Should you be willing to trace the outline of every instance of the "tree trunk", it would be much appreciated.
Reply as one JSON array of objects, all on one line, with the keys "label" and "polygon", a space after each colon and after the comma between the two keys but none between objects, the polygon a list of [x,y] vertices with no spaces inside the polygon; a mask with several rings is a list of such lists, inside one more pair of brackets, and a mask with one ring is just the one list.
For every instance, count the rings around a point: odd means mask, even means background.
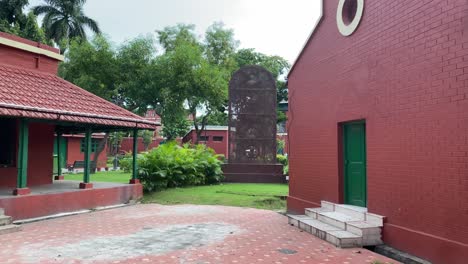
[{"label": "tree trunk", "polygon": [[110,133],[105,133],[103,140],[100,141],[97,147],[93,157],[93,161],[91,171],[92,175],[93,174],[97,171],[96,170],[98,164],[98,160],[99,156],[105,148],[106,145],[108,140],[109,134]]}]

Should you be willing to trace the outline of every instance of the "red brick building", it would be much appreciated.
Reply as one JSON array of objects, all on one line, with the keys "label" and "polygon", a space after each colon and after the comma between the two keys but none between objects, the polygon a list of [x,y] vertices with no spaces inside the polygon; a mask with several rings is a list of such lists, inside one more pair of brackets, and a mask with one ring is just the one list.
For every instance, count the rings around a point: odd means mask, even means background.
[{"label": "red brick building", "polygon": [[[62,212],[126,202],[130,199],[141,197],[143,188],[137,179],[136,168],[129,185],[104,185],[97,183],[91,183],[90,168],[92,133],[128,130],[136,134],[141,129],[154,129],[156,123],[144,119],[86,91],[56,76],[59,63],[63,58],[57,49],[38,43],[0,32],[0,209],[15,219],[29,218]],[[53,181],[54,136],[60,138],[68,134],[85,134],[85,150],[83,154],[84,168],[83,182]],[[57,179],[61,179],[60,170]],[[58,150],[63,149],[57,145]]]},{"label": "red brick building", "polygon": [[[323,2],[323,15],[289,74],[289,124],[290,190],[288,200],[288,211],[300,213],[306,208],[320,206],[320,200],[364,206],[372,213],[386,216],[383,231],[383,240],[386,244],[436,263],[466,263],[468,255],[468,5],[465,0],[435,1],[329,0]],[[363,7],[360,22],[353,23],[360,7]],[[343,12],[338,11],[339,3],[344,8]],[[358,152],[356,160],[348,159]]]},{"label": "red brick building", "polygon": [[[62,168],[69,168],[73,166],[75,162],[79,161],[83,161],[85,146],[85,134],[79,134],[75,135],[69,134],[71,135],[62,135],[62,143],[64,146],[63,152],[61,152],[62,160],[66,161],[62,164]],[[96,133],[92,135],[91,150],[91,160],[93,160],[96,152],[97,146],[101,143],[100,141],[104,140],[104,133]],[[96,167],[98,169],[102,169],[106,168],[107,164],[107,144],[105,144],[103,151],[101,151],[98,157]]]},{"label": "red brick building", "polygon": [[[221,154],[228,158],[228,126],[210,126],[212,125],[206,127],[199,139],[199,144],[204,144],[209,147],[213,149],[217,154]],[[191,129],[182,139],[182,143],[196,143],[196,133],[195,129]]]}]

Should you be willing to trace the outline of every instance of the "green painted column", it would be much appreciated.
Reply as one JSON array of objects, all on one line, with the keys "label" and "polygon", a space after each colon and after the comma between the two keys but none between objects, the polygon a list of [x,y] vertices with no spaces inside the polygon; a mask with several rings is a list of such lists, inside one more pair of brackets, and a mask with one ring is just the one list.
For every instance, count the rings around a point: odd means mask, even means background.
[{"label": "green painted column", "polygon": [[133,161],[132,172],[132,179],[133,181],[137,180],[138,176],[138,166],[137,162],[138,146],[138,129],[136,128],[134,128],[133,133],[133,158],[132,163]]},{"label": "green painted column", "polygon": [[21,120],[19,127],[19,142],[18,149],[17,172],[18,172],[17,179],[17,189],[23,189],[27,187],[27,180],[28,158],[28,146],[29,130],[29,126],[27,120]]},{"label": "green painted column", "polygon": [[60,144],[61,140],[61,136],[62,136],[61,132],[57,132],[57,139],[56,137],[57,143],[57,175],[59,180],[62,175],[62,171],[61,164],[62,163],[61,156],[61,146]]},{"label": "green painted column", "polygon": [[83,182],[87,184],[88,183],[90,182],[90,175],[91,163],[90,161],[91,151],[92,137],[92,133],[90,128],[88,128],[85,133],[85,140],[84,159],[84,175]]}]

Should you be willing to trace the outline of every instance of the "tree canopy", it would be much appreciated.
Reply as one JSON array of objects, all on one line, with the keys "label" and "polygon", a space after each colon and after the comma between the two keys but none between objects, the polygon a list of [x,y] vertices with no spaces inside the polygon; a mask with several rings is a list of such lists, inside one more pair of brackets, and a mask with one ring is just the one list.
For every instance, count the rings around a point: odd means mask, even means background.
[{"label": "tree canopy", "polygon": [[64,40],[66,43],[64,48],[68,48],[68,42],[74,38],[81,40],[86,40],[87,36],[85,30],[87,28],[95,33],[100,34],[101,32],[97,22],[84,14],[83,7],[87,0],[44,0],[46,4],[33,7],[32,10],[35,15],[44,15],[42,25],[45,30],[47,38],[54,40],[56,44],[60,45]]}]

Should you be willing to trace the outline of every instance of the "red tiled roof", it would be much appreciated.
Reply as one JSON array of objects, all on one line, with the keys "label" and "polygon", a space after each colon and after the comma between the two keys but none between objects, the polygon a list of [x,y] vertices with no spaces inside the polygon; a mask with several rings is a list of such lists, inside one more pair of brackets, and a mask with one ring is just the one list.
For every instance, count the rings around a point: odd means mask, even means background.
[{"label": "red tiled roof", "polygon": [[98,124],[107,126],[122,127],[135,127],[147,129],[155,129],[156,124],[113,104],[54,75],[27,69],[22,69],[10,66],[0,64],[0,116],[26,117],[36,119],[47,119],[68,122]]}]

